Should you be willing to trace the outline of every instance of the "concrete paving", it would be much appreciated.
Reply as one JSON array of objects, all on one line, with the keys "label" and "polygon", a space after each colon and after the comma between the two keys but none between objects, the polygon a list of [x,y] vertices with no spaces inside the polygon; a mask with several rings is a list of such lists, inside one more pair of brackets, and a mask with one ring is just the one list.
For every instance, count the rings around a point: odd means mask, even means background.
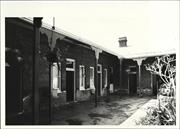
[{"label": "concrete paving", "polygon": [[150,100],[136,111],[136,112],[123,122],[120,126],[127,127],[132,127],[137,126],[137,123],[144,117],[146,117],[148,108],[151,107],[157,107],[157,99],[152,99]]},{"label": "concrete paving", "polygon": [[55,125],[119,125],[123,122],[139,109],[142,106],[146,103],[152,98],[150,97],[145,97],[141,98],[136,96],[129,97],[129,96],[120,97],[119,95],[113,95],[108,98],[101,98],[99,102],[98,103],[98,107],[95,107],[94,100],[87,101],[74,103],[64,105],[57,108],[53,109],[53,117],[52,124]]}]

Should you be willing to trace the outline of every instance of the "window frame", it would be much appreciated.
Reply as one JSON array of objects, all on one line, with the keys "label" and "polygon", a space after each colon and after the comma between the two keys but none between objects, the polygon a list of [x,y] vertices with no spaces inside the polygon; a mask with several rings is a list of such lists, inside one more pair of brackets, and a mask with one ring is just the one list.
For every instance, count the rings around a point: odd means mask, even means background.
[{"label": "window frame", "polygon": [[[54,80],[53,79],[54,79],[53,71],[54,72],[53,68],[55,67],[57,71],[58,69],[57,63],[55,62],[53,63],[53,65],[52,65],[52,74],[51,74],[51,77],[52,77],[52,88],[53,90],[57,90],[57,93],[61,93],[62,92],[62,81],[61,78],[62,78],[62,73],[61,73],[61,63],[60,62],[58,63],[60,67],[60,69],[59,69],[59,76],[58,76],[58,73],[57,73],[57,77],[56,78],[57,78],[57,87],[54,87],[54,82],[53,82]],[[58,72],[58,71],[57,72]]]},{"label": "window frame", "polygon": [[67,58],[66,60],[66,64],[68,60],[69,61],[73,63],[73,68],[67,68],[66,66],[66,70],[69,71],[75,71],[75,60],[73,59]]},{"label": "window frame", "polygon": [[90,75],[90,79],[89,77],[90,81],[90,89],[95,89],[95,83],[94,85],[95,81],[95,77],[94,74],[95,76],[94,71],[94,67],[90,67],[90,74],[92,69],[93,79],[92,77],[93,81],[93,84],[91,84],[92,80],[91,82],[91,73]]},{"label": "window frame", "polygon": [[[85,66],[83,65],[79,65],[79,89],[81,90],[85,90],[85,79],[86,75],[85,70]],[[84,69],[81,69],[82,68]],[[81,71],[82,70],[84,71]],[[81,75],[82,74],[84,75]],[[82,84],[84,85],[81,85]]]},{"label": "window frame", "polygon": [[108,75],[107,68],[105,68],[104,71],[104,88],[106,88],[108,84]]}]

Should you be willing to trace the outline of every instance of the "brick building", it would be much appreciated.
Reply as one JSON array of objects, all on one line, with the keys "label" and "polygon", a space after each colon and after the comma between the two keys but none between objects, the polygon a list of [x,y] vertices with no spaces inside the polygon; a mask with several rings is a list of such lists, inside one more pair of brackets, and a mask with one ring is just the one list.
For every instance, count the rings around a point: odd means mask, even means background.
[{"label": "brick building", "polygon": [[[47,124],[49,120],[50,108],[49,104],[53,107],[72,102],[88,100],[95,96],[95,91],[97,91],[97,96],[105,96],[109,93],[117,92],[121,95],[123,94],[136,95],[138,92],[138,86],[146,90],[149,95],[155,94],[157,85],[157,77],[156,77],[145,70],[144,66],[142,65],[153,61],[155,55],[150,55],[146,58],[142,57],[134,57],[130,58],[122,57],[117,51],[116,53],[106,49],[93,43],[56,28],[56,29],[44,24],[39,28],[34,28],[33,21],[25,18],[5,18],[5,25],[6,69],[6,124],[33,124],[33,121],[35,109],[38,109],[39,122],[37,123]],[[39,46],[32,46],[36,40],[34,37],[36,31],[39,36]],[[126,47],[127,38],[122,38],[119,40],[123,40],[123,47]],[[34,56],[38,59],[34,63]],[[37,71],[33,71],[35,66]],[[34,54],[35,47],[37,49]],[[35,81],[37,85],[34,87]],[[37,99],[33,99],[37,95]],[[37,100],[37,102],[32,101]]]}]

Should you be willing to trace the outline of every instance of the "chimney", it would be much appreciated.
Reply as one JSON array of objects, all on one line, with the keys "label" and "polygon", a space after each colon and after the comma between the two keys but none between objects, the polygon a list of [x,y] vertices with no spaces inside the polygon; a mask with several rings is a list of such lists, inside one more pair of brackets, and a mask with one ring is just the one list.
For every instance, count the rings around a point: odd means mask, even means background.
[{"label": "chimney", "polygon": [[127,37],[120,37],[119,40],[119,47],[127,47]]}]

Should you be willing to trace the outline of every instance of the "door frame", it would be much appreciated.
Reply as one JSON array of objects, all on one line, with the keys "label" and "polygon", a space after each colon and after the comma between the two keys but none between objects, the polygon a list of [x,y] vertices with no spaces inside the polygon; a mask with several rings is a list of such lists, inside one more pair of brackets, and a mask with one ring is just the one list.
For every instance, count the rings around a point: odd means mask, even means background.
[{"label": "door frame", "polygon": [[[71,59],[71,58],[66,58],[66,61],[70,61],[70,62],[73,62],[73,68],[66,68],[66,71],[71,71],[74,72],[74,91],[73,91],[74,93],[73,93],[74,95],[73,95],[73,101],[77,100],[75,99],[75,76],[76,75],[75,72],[77,71],[75,69],[76,68],[76,65],[75,65],[75,59]],[[68,81],[66,80],[66,81]],[[67,93],[66,93],[67,94]],[[67,96],[67,95],[66,96]]]}]

